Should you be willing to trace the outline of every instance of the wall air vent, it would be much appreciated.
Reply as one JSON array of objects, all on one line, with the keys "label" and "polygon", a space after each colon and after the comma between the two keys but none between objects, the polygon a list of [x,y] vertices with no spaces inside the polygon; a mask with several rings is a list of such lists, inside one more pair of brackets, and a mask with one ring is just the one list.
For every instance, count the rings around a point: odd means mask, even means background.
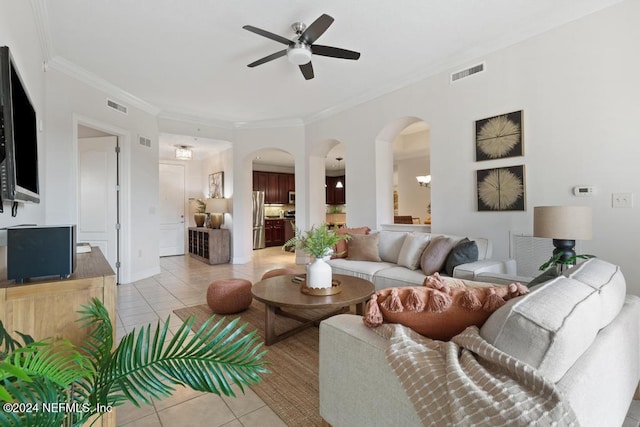
[{"label": "wall air vent", "polygon": [[470,76],[475,74],[480,73],[485,71],[486,66],[485,61],[481,63],[476,65],[453,73],[450,76],[450,83],[453,83],[459,80]]},{"label": "wall air vent", "polygon": [[139,144],[146,147],[151,147],[151,139],[143,136],[139,136]]},{"label": "wall air vent", "polygon": [[128,108],[125,106],[114,101],[110,99],[107,99],[106,102],[107,106],[121,113],[126,114],[128,113]]}]

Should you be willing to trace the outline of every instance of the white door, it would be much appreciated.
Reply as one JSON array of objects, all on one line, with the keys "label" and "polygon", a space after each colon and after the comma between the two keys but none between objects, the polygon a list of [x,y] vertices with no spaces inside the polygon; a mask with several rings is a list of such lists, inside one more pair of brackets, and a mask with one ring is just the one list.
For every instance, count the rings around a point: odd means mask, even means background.
[{"label": "white door", "polygon": [[78,175],[79,201],[78,242],[86,242],[99,247],[114,271],[116,271],[117,251],[117,187],[117,156],[116,152],[117,136],[105,136],[107,137],[83,138],[78,138]]},{"label": "white door", "polygon": [[185,171],[184,165],[160,163],[159,168],[160,185],[159,183],[160,195],[160,243],[159,252],[160,256],[184,255],[185,251]]}]

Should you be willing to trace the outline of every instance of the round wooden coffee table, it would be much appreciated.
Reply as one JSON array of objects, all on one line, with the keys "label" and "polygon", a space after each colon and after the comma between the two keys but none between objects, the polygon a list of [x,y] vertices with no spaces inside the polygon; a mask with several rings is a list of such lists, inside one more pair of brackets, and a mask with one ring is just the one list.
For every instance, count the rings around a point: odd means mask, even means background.
[{"label": "round wooden coffee table", "polygon": [[[308,295],[301,292],[299,283],[293,281],[294,275],[285,275],[269,278],[255,283],[252,288],[253,298],[265,304],[265,345],[271,345],[327,318],[344,311],[345,308],[355,305],[357,314],[363,314],[364,304],[375,291],[374,284],[367,280],[351,276],[334,274],[333,279],[341,283],[342,291],[337,294],[326,296],[320,296]],[[301,325],[282,333],[277,334],[275,330],[275,322],[276,314],[300,321]],[[282,310],[284,308],[303,310],[328,309],[335,309],[328,313],[311,318],[301,316]]]}]

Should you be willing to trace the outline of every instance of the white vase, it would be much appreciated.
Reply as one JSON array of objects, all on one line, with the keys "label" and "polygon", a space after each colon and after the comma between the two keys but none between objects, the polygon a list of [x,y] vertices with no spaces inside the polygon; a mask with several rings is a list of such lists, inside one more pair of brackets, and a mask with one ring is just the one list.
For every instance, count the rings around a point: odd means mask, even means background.
[{"label": "white vase", "polygon": [[331,288],[332,284],[332,270],[330,265],[326,263],[324,259],[320,258],[316,258],[315,261],[307,266],[307,287],[310,288],[320,289]]}]

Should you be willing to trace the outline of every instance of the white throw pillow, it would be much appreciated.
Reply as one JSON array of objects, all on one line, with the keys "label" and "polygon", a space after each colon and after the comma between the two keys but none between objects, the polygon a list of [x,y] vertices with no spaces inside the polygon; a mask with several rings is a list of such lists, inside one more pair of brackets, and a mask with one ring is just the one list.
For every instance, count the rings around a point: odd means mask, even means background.
[{"label": "white throw pillow", "polygon": [[423,233],[412,233],[407,235],[405,239],[399,254],[397,264],[413,270],[417,269],[420,263],[420,258],[430,239],[430,235]]}]

